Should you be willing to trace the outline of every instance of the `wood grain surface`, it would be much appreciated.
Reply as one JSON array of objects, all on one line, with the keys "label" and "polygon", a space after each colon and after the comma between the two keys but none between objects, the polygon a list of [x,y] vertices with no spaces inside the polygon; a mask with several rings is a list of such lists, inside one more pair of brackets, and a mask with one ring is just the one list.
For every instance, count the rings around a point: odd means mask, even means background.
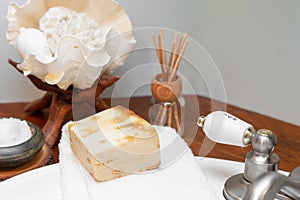
[{"label": "wood grain surface", "polygon": [[[266,128],[272,130],[277,135],[278,141],[275,151],[281,158],[279,166],[280,170],[290,171],[300,165],[300,127],[295,125],[291,124],[257,113],[240,108],[235,106],[229,105],[200,96],[185,96],[184,119],[184,138],[190,146],[194,154],[197,155],[230,160],[244,162],[245,154],[252,149],[251,146],[245,148],[230,146],[228,145],[216,144],[206,138],[205,135],[201,129],[197,127],[197,119],[200,113],[202,115],[206,115],[213,111],[220,110],[224,110],[253,125],[255,129]],[[40,127],[42,127],[46,121],[47,111],[32,113],[28,114],[23,111],[26,103],[2,103],[0,106],[0,117],[14,117],[24,119],[36,124]],[[115,99],[112,101],[109,99],[104,100],[109,104],[114,105],[122,104],[128,107],[135,112],[146,119],[150,121],[149,112],[149,108],[152,106],[150,97],[136,97],[128,99]],[[54,162],[58,162],[58,149],[56,144],[53,149],[54,157]]]}]

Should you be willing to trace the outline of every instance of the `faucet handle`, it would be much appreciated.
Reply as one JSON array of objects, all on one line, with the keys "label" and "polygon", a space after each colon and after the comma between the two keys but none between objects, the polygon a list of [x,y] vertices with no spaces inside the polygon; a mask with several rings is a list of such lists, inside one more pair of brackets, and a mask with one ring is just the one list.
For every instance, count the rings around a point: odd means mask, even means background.
[{"label": "faucet handle", "polygon": [[204,117],[198,117],[198,126],[202,128],[207,137],[213,141],[220,143],[243,147],[252,143],[253,150],[247,153],[245,163],[244,173],[235,175],[231,177],[225,182],[224,189],[224,197],[229,200],[242,200],[248,188],[255,179],[267,172],[277,172],[278,168],[279,158],[277,154],[272,152],[274,149],[277,142],[277,137],[272,131],[265,129],[255,130],[252,125],[228,113],[220,111],[215,111]]},{"label": "faucet handle", "polygon": [[221,111],[216,111],[209,114],[205,117],[204,116],[200,116],[197,123],[199,127],[201,127],[208,138],[213,141],[219,143],[227,144],[231,145],[244,147],[250,144],[252,140],[255,130],[252,125],[228,113]]}]

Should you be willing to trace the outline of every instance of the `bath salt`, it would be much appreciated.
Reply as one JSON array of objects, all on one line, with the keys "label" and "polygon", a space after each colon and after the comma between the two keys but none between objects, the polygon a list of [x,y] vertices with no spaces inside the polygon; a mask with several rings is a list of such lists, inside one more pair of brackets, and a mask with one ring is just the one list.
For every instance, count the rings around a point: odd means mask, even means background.
[{"label": "bath salt", "polygon": [[30,128],[26,122],[18,119],[12,118],[4,118],[0,119],[0,148],[3,147],[15,146],[14,145],[20,144],[28,140],[32,135],[31,129]]}]

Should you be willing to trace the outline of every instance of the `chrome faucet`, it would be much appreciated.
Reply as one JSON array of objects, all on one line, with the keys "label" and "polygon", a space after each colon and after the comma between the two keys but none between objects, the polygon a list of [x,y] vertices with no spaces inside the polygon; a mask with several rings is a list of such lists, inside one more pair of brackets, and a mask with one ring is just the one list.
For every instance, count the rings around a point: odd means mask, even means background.
[{"label": "chrome faucet", "polygon": [[282,200],[288,200],[295,199],[300,200],[300,166],[294,170],[288,177],[278,173],[279,156],[273,152],[274,149],[277,142],[277,137],[273,132],[267,129],[261,129],[257,131],[249,124],[228,113],[216,111],[205,117],[199,117],[198,124],[204,131],[208,138],[218,143],[221,143],[244,147],[252,143],[253,150],[246,154],[244,173],[238,174],[231,177],[225,182],[223,193],[224,197],[228,200],[271,200],[275,199]]},{"label": "chrome faucet", "polygon": [[[281,174],[274,172],[270,172],[265,174],[264,174],[254,181],[248,189],[244,197],[245,200],[252,200],[273,199],[300,199],[300,174],[298,174],[298,177],[287,177]],[[300,167],[298,167],[293,171],[297,170],[300,171]]]}]

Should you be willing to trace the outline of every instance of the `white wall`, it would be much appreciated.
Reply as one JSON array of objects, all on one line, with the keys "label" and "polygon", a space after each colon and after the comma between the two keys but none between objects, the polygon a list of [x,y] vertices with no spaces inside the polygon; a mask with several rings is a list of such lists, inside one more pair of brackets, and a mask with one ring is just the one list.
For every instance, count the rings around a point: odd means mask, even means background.
[{"label": "white wall", "polygon": [[[294,0],[207,0],[118,0],[124,5],[136,28],[153,26],[173,29],[182,32],[188,32],[190,36],[205,47],[217,65],[225,85],[227,102],[238,106],[265,114],[296,124],[300,125],[300,94],[299,89],[300,81],[298,77],[300,73],[300,60],[299,56],[300,50],[300,0]],[[28,81],[5,63],[8,57],[20,60],[15,50],[6,42],[5,35],[7,24],[5,19],[6,11],[9,0],[2,0],[0,8],[0,20],[1,24],[0,41],[1,48],[0,60],[1,64],[0,73],[0,102],[17,101],[25,101],[33,99],[41,95]],[[195,59],[194,67],[203,74],[194,74],[193,70],[187,71],[181,70],[191,85],[196,92],[207,96],[211,95],[216,98],[224,99],[219,78],[210,73],[208,61],[208,57],[197,56],[198,51],[192,51],[194,46],[189,44],[189,49],[185,54],[188,60]],[[130,75],[126,74],[122,83],[122,90],[118,90],[120,95],[125,95],[131,93],[125,89],[134,87],[138,80],[145,80],[150,78],[152,74],[136,71]],[[116,73],[123,74],[134,66],[147,62],[155,61],[155,55],[152,51],[147,58],[140,52],[129,58],[127,64]],[[146,86],[133,93],[139,95],[149,92]],[[21,5],[26,1],[17,0]],[[138,38],[147,40],[151,38],[140,37]],[[207,86],[200,86],[206,82]],[[139,73],[137,78],[135,73]]]},{"label": "white wall", "polygon": [[[21,61],[21,60],[16,51],[12,46],[8,44],[5,34],[7,29],[7,22],[6,18],[7,8],[10,1],[8,0],[2,0],[0,3],[0,102],[13,101],[13,102],[18,101],[26,101],[31,100],[40,96],[41,92],[34,88],[30,82],[21,74],[17,72],[17,71],[7,64],[7,58],[11,58],[17,61]],[[27,1],[23,0],[19,0],[15,1],[22,5]]]}]

